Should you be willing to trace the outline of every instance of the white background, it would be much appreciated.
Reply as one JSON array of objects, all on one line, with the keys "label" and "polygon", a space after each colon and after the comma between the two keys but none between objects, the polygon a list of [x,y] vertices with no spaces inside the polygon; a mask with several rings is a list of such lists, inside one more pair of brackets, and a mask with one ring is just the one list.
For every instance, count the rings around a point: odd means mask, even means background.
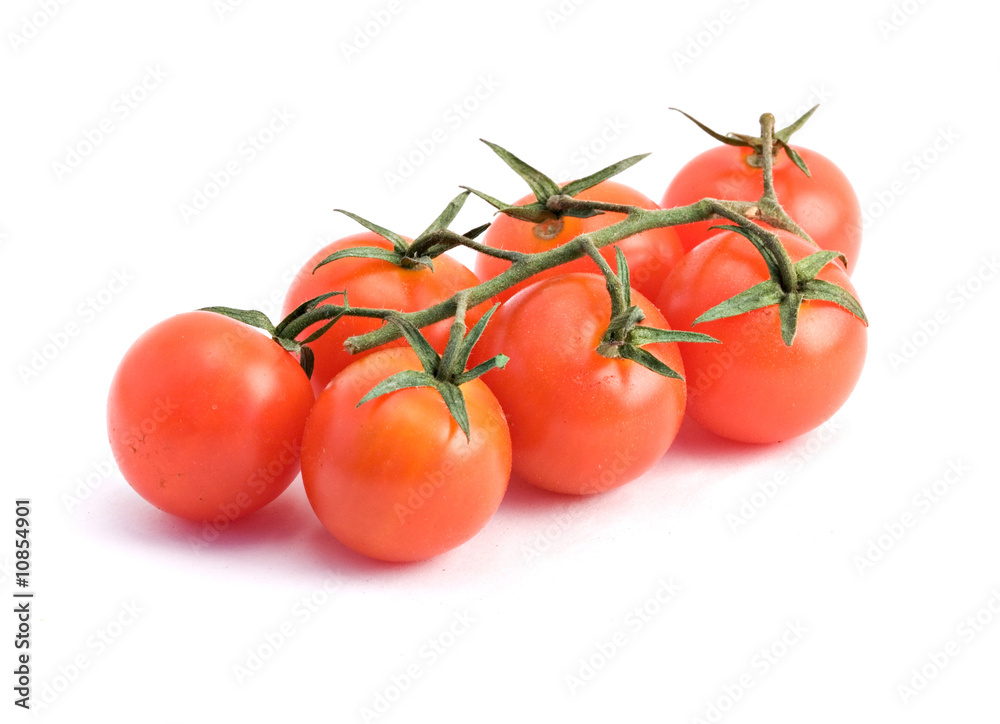
[{"label": "white background", "polygon": [[[8,0],[1,13],[0,291],[7,325],[2,352],[4,470],[0,555],[6,600],[12,588],[14,498],[32,498],[33,701],[46,721],[198,720],[443,721],[996,721],[1000,660],[1000,588],[997,471],[997,233],[990,217],[996,197],[997,6],[970,2],[573,2],[487,4],[433,0],[353,3],[71,2]],[[523,184],[476,139],[488,137],[565,181],[637,152],[654,154],[621,178],[657,200],[680,165],[714,143],[668,107],[677,105],[723,131],[754,132],[760,112],[773,111],[781,126],[818,101],[823,106],[796,139],[840,164],[870,215],[854,281],[871,321],[867,368],[852,398],[825,429],[772,447],[726,443],[688,423],[663,461],[642,479],[595,499],[568,499],[512,485],[497,515],[480,535],[450,554],[417,565],[384,565],[348,553],[313,518],[299,480],[273,505],[205,542],[202,527],[171,518],[140,500],[110,465],[103,406],[115,365],[138,334],[169,315],[211,304],[262,308],[274,316],[291,273],[320,246],[358,228],[331,209],[344,207],[410,236],[422,230],[464,183],[513,201]],[[181,210],[233,159],[243,170],[203,211],[186,219]],[[252,161],[238,151],[277,111],[295,117]],[[3,709],[13,708],[14,617],[3,618]],[[465,229],[489,219],[487,206],[471,200],[456,226]],[[100,141],[77,160],[68,154],[103,124]],[[900,691],[922,667],[930,680],[918,694]],[[732,522],[756,492],[756,515],[735,529]],[[914,522],[896,541],[885,534],[908,513]],[[446,139],[418,158],[436,128]]]}]

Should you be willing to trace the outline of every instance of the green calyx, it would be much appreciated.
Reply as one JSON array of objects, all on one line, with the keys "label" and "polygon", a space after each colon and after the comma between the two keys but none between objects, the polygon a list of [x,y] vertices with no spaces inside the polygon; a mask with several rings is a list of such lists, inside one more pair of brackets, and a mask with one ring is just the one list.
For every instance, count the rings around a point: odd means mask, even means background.
[{"label": "green calyx", "polygon": [[[754,153],[747,157],[747,162],[752,166],[763,169],[764,163],[763,157],[764,139],[760,137],[736,133],[720,134],[683,111],[676,108],[671,108],[686,117],[711,136],[724,144],[741,147],[747,147],[753,149]],[[772,152],[772,157],[777,154],[779,149],[784,150],[786,154],[793,163],[809,177],[810,173],[803,159],[788,143],[791,136],[804,125],[820,105],[817,104],[788,126],[774,132]]]},{"label": "green calyx", "polygon": [[451,416],[470,440],[470,425],[464,397],[460,387],[467,382],[476,379],[494,368],[503,368],[509,359],[504,355],[497,355],[470,370],[466,369],[471,352],[499,304],[495,305],[466,333],[465,314],[465,296],[459,298],[455,319],[451,327],[448,343],[443,354],[439,355],[416,326],[401,315],[390,315],[385,318],[398,327],[420,360],[423,370],[404,370],[389,377],[379,383],[358,402],[358,407],[371,400],[407,388],[432,387],[440,394]]},{"label": "green calyx", "polygon": [[[308,344],[314,341],[324,333],[340,318],[341,314],[335,312],[327,317],[327,324],[301,341],[297,340],[295,332],[288,332],[299,327],[298,322],[317,307],[320,303],[333,296],[343,296],[345,307],[347,303],[346,292],[330,292],[309,300],[290,312],[278,325],[274,325],[264,313],[256,310],[245,310],[222,306],[205,307],[198,310],[220,314],[267,332],[277,344],[290,353],[297,356],[300,364],[307,376],[311,378],[314,365],[314,354]],[[342,309],[336,306],[334,310]]]},{"label": "green calyx", "polygon": [[513,170],[528,184],[537,201],[523,205],[509,205],[483,192],[467,187],[462,187],[489,203],[499,211],[517,219],[538,224],[565,216],[584,218],[601,214],[603,210],[584,202],[566,205],[565,201],[635,165],[649,154],[642,154],[630,157],[609,166],[581,179],[576,180],[561,186],[555,181],[505,149],[491,142],[480,139],[488,146]]},{"label": "green calyx", "polygon": [[699,316],[692,325],[739,315],[758,309],[778,305],[782,338],[786,346],[792,346],[796,334],[799,309],[804,300],[821,300],[835,303],[850,312],[867,326],[868,320],[858,300],[845,289],[833,283],[815,278],[821,269],[835,259],[847,260],[840,252],[825,250],[814,253],[793,264],[778,236],[756,225],[745,226],[725,225],[714,227],[739,233],[753,243],[765,260],[770,278],[716,305]]},{"label": "green calyx", "polygon": [[705,342],[720,343],[717,339],[702,333],[661,329],[640,325],[646,316],[640,308],[631,304],[630,273],[625,254],[615,245],[617,268],[617,275],[594,245],[589,242],[587,251],[600,268],[605,278],[612,305],[611,320],[596,351],[604,357],[629,359],[660,375],[677,379],[684,377],[642,347],[649,344],[676,342]]},{"label": "green calyx", "polygon": [[366,228],[390,242],[394,246],[392,250],[369,246],[353,247],[337,251],[323,259],[313,270],[343,258],[366,258],[384,260],[407,270],[425,267],[433,270],[433,258],[457,246],[474,244],[474,239],[487,229],[489,224],[479,226],[461,235],[448,228],[464,205],[469,193],[465,191],[454,198],[424,232],[411,242],[396,233],[348,211],[340,209],[334,210],[353,219]]}]

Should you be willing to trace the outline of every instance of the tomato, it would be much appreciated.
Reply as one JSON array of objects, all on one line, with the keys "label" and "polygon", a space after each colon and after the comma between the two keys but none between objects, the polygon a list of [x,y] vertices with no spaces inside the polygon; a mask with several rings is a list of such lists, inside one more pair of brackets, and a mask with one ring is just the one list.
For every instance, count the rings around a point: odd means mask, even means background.
[{"label": "tomato", "polygon": [[[656,302],[674,329],[699,331],[721,340],[721,346],[680,343],[688,384],[688,414],[701,425],[726,438],[749,442],[775,442],[800,435],[820,425],[837,411],[847,399],[859,379],[867,348],[867,328],[857,317],[839,305],[823,300],[804,300],[799,310],[797,333],[791,346],[783,344],[778,306],[765,307],[738,316],[699,323],[692,328],[692,321],[715,305],[769,278],[765,262],[755,247],[739,234],[724,231],[699,245],[683,258],[668,278]],[[817,251],[798,236],[780,230],[777,234],[794,262]],[[836,263],[827,264],[815,277],[836,284],[856,296],[845,270]]]},{"label": "tomato", "polygon": [[[342,258],[313,271],[317,264],[335,251],[351,247],[372,246],[392,250],[392,243],[374,233],[364,232],[341,239],[323,248],[308,261],[292,281],[283,305],[283,314],[287,315],[301,303],[327,292],[346,290],[349,304],[354,307],[379,307],[407,312],[417,311],[450,298],[455,292],[478,284],[479,280],[473,272],[450,256],[440,255],[433,260],[433,270],[423,266],[408,270],[382,259]],[[357,317],[343,317],[321,337],[309,345],[315,353],[315,365],[312,376],[313,387],[317,395],[338,372],[356,359],[344,349],[343,344],[348,337],[373,331],[381,326],[382,321]],[[435,349],[442,351],[448,339],[450,320],[444,320],[424,329],[424,333]],[[488,302],[469,310],[467,317],[468,325],[473,325],[489,307]],[[299,338],[303,339],[323,325],[318,323],[307,329]],[[323,304],[343,304],[343,297],[333,297]],[[406,346],[405,340],[399,339],[385,346]]]},{"label": "tomato", "polygon": [[[484,236],[483,243],[496,248],[531,253],[549,250],[564,244],[579,235],[617,223],[625,218],[625,214],[605,213],[600,215],[584,218],[565,216],[535,224],[499,213]],[[655,295],[669,271],[684,253],[675,228],[666,227],[636,234],[617,243],[628,259],[631,270],[633,287],[646,296]],[[630,205],[646,209],[657,209],[655,202],[628,186],[612,181],[605,181],[576,195],[578,199]],[[502,301],[508,299],[519,290],[540,279],[570,272],[597,272],[596,264],[588,257],[584,257],[556,268],[545,271],[498,295]],[[474,267],[478,276],[485,280],[496,276],[507,269],[511,263],[498,258],[479,254]],[[612,247],[605,247],[600,252],[611,265],[615,266],[615,255]],[[536,201],[533,194],[518,200],[517,206]]]},{"label": "tomato", "polygon": [[308,379],[296,359],[268,337],[240,322],[211,312],[199,311],[177,315],[152,327],[129,348],[114,375],[107,406],[108,433],[113,454],[125,479],[148,502],[173,515],[196,521],[234,520],[261,508],[285,490],[299,472],[301,435],[314,398]]},{"label": "tomato", "polygon": [[[640,476],[662,457],[675,437],[684,414],[685,388],[683,380],[664,377],[628,359],[603,357],[596,351],[611,318],[611,305],[604,278],[597,274],[574,273],[541,280],[517,293],[497,310],[472,355],[476,361],[502,352],[510,358],[504,369],[487,372],[482,378],[498,398],[509,422],[514,455],[513,474],[534,485],[555,492],[578,494],[598,493],[618,487]],[[676,343],[658,343],[642,347],[682,375],[683,365]],[[647,299],[633,290],[631,302],[645,312],[647,326],[667,328],[666,320]]]},{"label": "tomato", "polygon": [[[805,162],[812,176],[807,176],[780,150],[774,160],[773,179],[777,199],[789,216],[806,231],[821,249],[841,251],[847,258],[849,274],[854,269],[861,245],[862,227],[861,209],[857,196],[844,173],[831,161],[817,152],[797,146],[793,146]],[[763,193],[763,170],[752,166],[746,160],[754,151],[749,148],[724,145],[710,149],[689,161],[672,180],[662,199],[662,207],[669,208],[686,205],[707,197],[723,200],[757,201]],[[716,233],[710,226],[725,222],[710,220],[675,227],[686,252]]]},{"label": "tomato", "polygon": [[422,370],[418,357],[410,348],[381,349],[347,366],[320,395],[307,422],[303,443],[302,472],[307,496],[319,520],[334,537],[349,548],[373,558],[390,561],[414,561],[436,556],[465,542],[486,525],[498,507],[505,492],[511,469],[511,439],[498,401],[479,378],[462,384],[472,435],[468,438],[451,416],[439,392],[429,387],[403,389],[356,405],[378,382],[402,370]]}]

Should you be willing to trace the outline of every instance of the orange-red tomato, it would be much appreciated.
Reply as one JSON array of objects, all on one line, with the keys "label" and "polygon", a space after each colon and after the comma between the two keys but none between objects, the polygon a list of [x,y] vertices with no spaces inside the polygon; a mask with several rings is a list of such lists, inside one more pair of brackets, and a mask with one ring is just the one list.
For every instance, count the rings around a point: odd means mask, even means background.
[{"label": "orange-red tomato", "polygon": [[173,515],[196,521],[232,521],[265,506],[287,488],[298,473],[302,432],[314,397],[306,375],[292,355],[259,331],[228,317],[199,310],[175,316],[152,327],[130,347],[116,371],[109,394],[107,410],[108,433],[114,457],[125,479],[148,502]]},{"label": "orange-red tomato", "polygon": [[435,556],[458,546],[483,528],[498,508],[507,486],[511,465],[511,442],[506,422],[494,394],[478,379],[462,384],[470,423],[470,439],[452,418],[439,392],[429,387],[403,389],[356,406],[362,397],[383,379],[403,370],[422,370],[417,356],[410,348],[390,348],[374,352],[346,367],[320,395],[307,422],[303,443],[302,475],[309,502],[326,529],[345,546],[370,557],[390,561],[415,561]]},{"label": "orange-red tomato", "polygon": [[[847,399],[859,379],[867,349],[867,327],[845,308],[824,300],[805,300],[799,309],[797,334],[791,347],[782,341],[778,307],[774,306],[692,326],[694,319],[719,303],[769,278],[765,262],[755,247],[739,234],[724,231],[699,245],[683,258],[666,281],[657,303],[674,329],[699,331],[721,340],[717,345],[679,343],[688,381],[688,414],[701,425],[726,438],[749,442],[777,442],[808,432],[830,418]],[[794,262],[817,251],[798,236],[779,230],[778,235]],[[815,278],[835,283],[857,296],[844,269],[836,263],[827,264]]]},{"label": "orange-red tomato", "polygon": [[[779,202],[792,219],[823,249],[840,251],[847,257],[849,274],[854,269],[860,249],[862,232],[861,208],[856,194],[844,173],[831,161],[817,152],[793,145],[809,168],[811,176],[806,176],[781,150],[776,156],[773,167],[774,188]],[[684,166],[672,180],[662,199],[663,209],[691,204],[706,197],[724,200],[755,201],[763,194],[763,170],[750,165],[745,159],[754,152],[749,148],[723,145],[699,154]],[[727,223],[720,219],[675,226],[685,252],[717,233],[709,226]]]},{"label": "orange-red tomato", "polygon": [[[625,214],[606,213],[586,218],[564,217],[534,224],[499,213],[484,236],[483,243],[496,248],[531,253],[550,250],[567,242],[579,235],[617,223],[625,218]],[[654,295],[659,289],[670,270],[684,253],[675,228],[665,227],[636,234],[617,243],[625,254],[630,266],[632,286],[647,297]],[[612,181],[605,181],[579,194],[574,198],[635,206],[646,209],[658,209],[656,203],[631,187]],[[519,290],[543,278],[571,272],[596,272],[597,268],[592,259],[586,256],[562,266],[542,272],[498,295],[502,301],[508,299]],[[479,254],[475,264],[476,275],[485,280],[492,278],[506,270],[510,264],[502,259]],[[616,261],[613,246],[601,248],[602,255],[614,269]],[[535,202],[534,195],[527,195],[516,203],[520,205]]]},{"label": "orange-red tomato", "polygon": [[[354,307],[379,307],[407,312],[420,310],[449,298],[457,291],[479,284],[479,280],[473,272],[450,256],[442,255],[433,260],[434,270],[422,266],[414,269],[405,269],[385,260],[358,258],[342,258],[313,271],[318,263],[336,251],[350,247],[373,246],[391,250],[392,243],[372,232],[364,232],[341,239],[323,248],[308,261],[292,281],[283,305],[283,315],[287,315],[300,304],[327,292],[347,290],[349,304]],[[319,339],[310,344],[315,354],[315,365],[312,376],[313,388],[318,394],[337,373],[357,358],[346,351],[343,345],[346,338],[375,330],[383,324],[380,320],[355,317],[343,317]],[[447,343],[450,327],[450,318],[422,330],[434,348],[441,352]],[[485,303],[467,311],[467,321],[470,328],[491,305]],[[308,328],[299,338],[303,339],[323,325],[318,323]],[[343,304],[343,297],[329,298],[324,304]],[[399,339],[385,346],[406,346],[405,340]]]},{"label": "orange-red tomato", "polygon": [[[499,399],[510,426],[514,457],[513,474],[532,484],[556,492],[576,494],[598,493],[618,487],[640,476],[662,457],[675,438],[684,414],[685,386],[682,380],[664,377],[628,359],[603,357],[596,351],[610,320],[611,305],[604,278],[599,274],[573,273],[542,280],[522,290],[496,311],[472,355],[477,362],[502,352],[510,358],[503,370],[490,371],[482,378]],[[642,347],[682,375],[683,362],[676,343],[659,343]],[[646,314],[645,325],[667,329],[666,320],[649,301],[633,290],[632,301]]]}]

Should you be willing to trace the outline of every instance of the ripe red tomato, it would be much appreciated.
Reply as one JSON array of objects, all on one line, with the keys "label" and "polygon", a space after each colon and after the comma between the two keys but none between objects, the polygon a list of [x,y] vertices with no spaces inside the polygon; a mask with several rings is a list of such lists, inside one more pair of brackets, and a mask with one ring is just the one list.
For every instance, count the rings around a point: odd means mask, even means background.
[{"label": "ripe red tomato", "polygon": [[461,385],[471,426],[469,440],[451,416],[439,392],[429,387],[403,389],[356,405],[380,381],[402,370],[423,370],[416,354],[409,348],[381,349],[347,366],[320,395],[307,422],[303,443],[302,470],[306,492],[314,511],[328,531],[345,546],[373,558],[390,561],[423,560],[457,547],[483,528],[498,508],[507,486],[511,464],[511,444],[507,425],[497,400],[479,378]]},{"label": "ripe red tomato", "polygon": [[[581,234],[609,226],[624,219],[625,214],[606,213],[582,219],[568,216],[535,224],[499,213],[484,236],[483,243],[496,248],[531,253],[550,250],[567,242]],[[684,253],[675,229],[667,227],[639,233],[617,243],[625,254],[631,270],[632,286],[647,297],[657,292],[672,267]],[[630,205],[646,209],[657,209],[655,202],[628,186],[612,181],[605,181],[576,195],[578,199]],[[543,278],[571,272],[597,272],[593,259],[584,257],[556,268],[545,271],[498,295],[503,302],[521,289]],[[484,280],[492,278],[509,268],[510,263],[502,259],[479,254],[474,267],[478,276]],[[601,249],[602,256],[614,267],[617,259],[611,246]],[[517,206],[536,201],[533,194],[518,200]]]},{"label": "ripe red tomato", "polygon": [[[751,242],[734,232],[722,232],[694,248],[674,269],[656,301],[674,329],[703,332],[719,339],[722,345],[680,344],[688,381],[688,414],[703,426],[724,437],[747,442],[775,442],[800,435],[822,424],[842,406],[859,380],[867,349],[867,326],[838,304],[820,300],[805,300],[799,309],[797,334],[791,347],[783,344],[778,306],[765,307],[737,316],[697,324],[692,328],[692,321],[717,304],[769,278],[765,262]],[[780,230],[777,234],[794,262],[817,251],[798,236]],[[830,262],[815,277],[829,281],[857,296],[843,267]]]},{"label": "ripe red tomato", "polygon": [[212,312],[198,311],[173,316],[149,329],[128,349],[113,378],[107,406],[108,433],[113,454],[125,479],[148,502],[173,515],[196,521],[234,520],[261,508],[285,490],[299,472],[301,435],[314,398],[308,379],[294,357],[269,338],[241,322]]},{"label": "ripe red tomato", "polygon": [[[780,150],[776,156],[773,167],[774,188],[779,202],[790,217],[805,230],[821,249],[841,251],[847,258],[849,274],[855,267],[861,244],[862,228],[861,208],[857,196],[845,175],[834,163],[817,152],[797,146],[793,146],[805,162],[812,176],[807,176]],[[751,148],[723,145],[699,154],[684,166],[672,180],[662,199],[663,209],[686,205],[707,197],[723,200],[756,201],[763,193],[763,170],[752,166],[746,160],[753,152]],[[685,251],[690,250],[717,232],[708,228],[721,222],[713,220],[675,226]]]},{"label": "ripe red tomato", "polygon": [[[292,281],[283,305],[283,315],[287,315],[300,304],[327,292],[346,290],[349,304],[354,307],[379,307],[407,312],[417,311],[450,298],[455,292],[478,284],[479,280],[473,272],[450,256],[442,255],[433,260],[434,270],[422,266],[412,269],[406,269],[387,261],[363,258],[342,258],[312,271],[318,263],[336,251],[350,247],[371,246],[392,250],[391,242],[371,232],[364,232],[341,239],[323,248],[308,261]],[[342,345],[348,337],[373,331],[383,325],[380,320],[355,317],[343,317],[321,337],[310,344],[315,356],[312,384],[317,395],[337,373],[357,358],[346,351]],[[422,330],[435,349],[441,353],[447,343],[451,319],[441,321]],[[467,322],[471,328],[489,307],[489,302],[468,310]],[[304,339],[323,325],[318,323],[308,328],[299,338]],[[343,297],[333,297],[322,304],[343,304]],[[399,339],[385,346],[406,346],[406,340]]]},{"label": "ripe red tomato", "polygon": [[[482,378],[499,399],[510,426],[514,456],[513,473],[531,484],[556,492],[578,494],[604,492],[639,477],[663,456],[677,433],[684,413],[685,387],[683,380],[662,376],[628,359],[603,357],[596,350],[610,321],[611,305],[604,278],[597,274],[574,273],[542,280],[519,292],[497,310],[472,354],[476,362],[502,352],[510,358],[503,370],[492,370]],[[642,347],[683,375],[682,359],[676,343],[658,343]],[[633,290],[632,302],[646,314],[645,325],[667,329],[666,320],[648,300]]]}]

